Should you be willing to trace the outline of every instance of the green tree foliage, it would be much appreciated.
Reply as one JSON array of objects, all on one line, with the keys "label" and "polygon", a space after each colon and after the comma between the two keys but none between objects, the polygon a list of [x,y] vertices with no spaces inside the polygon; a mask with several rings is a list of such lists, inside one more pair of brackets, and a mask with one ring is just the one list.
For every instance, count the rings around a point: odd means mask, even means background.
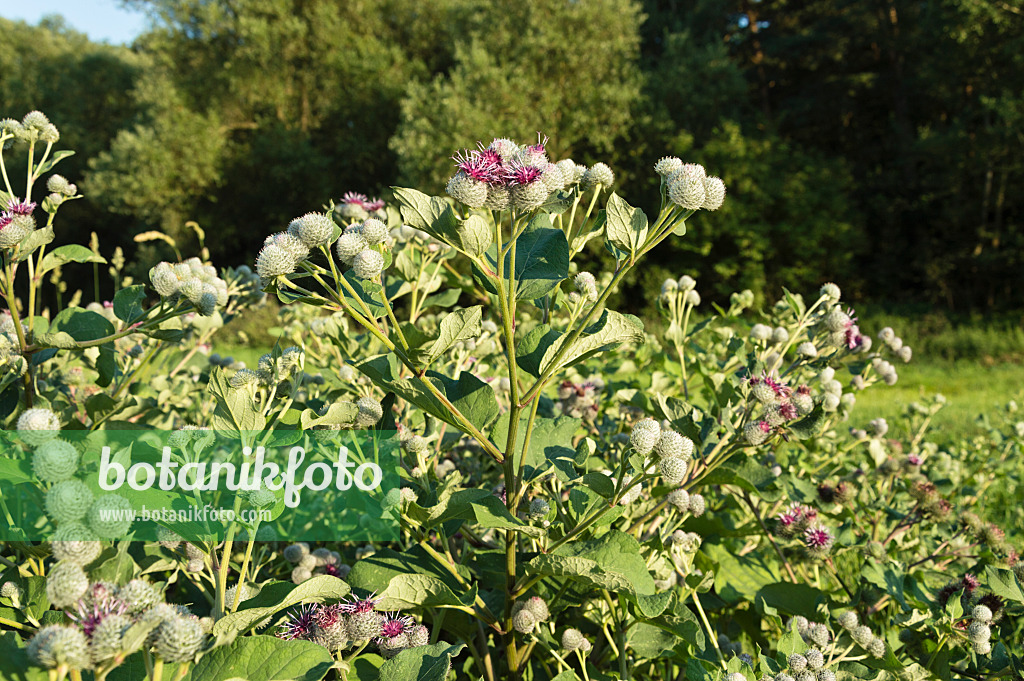
[{"label": "green tree foliage", "polygon": [[477,141],[508,135],[527,140],[539,130],[551,136],[549,146],[555,157],[593,155],[614,163],[630,154],[624,142],[640,95],[641,76],[638,67],[640,6],[631,0],[602,0],[598,2],[566,2],[562,0],[540,0],[528,3],[508,2],[483,2],[460,19],[453,69],[436,75],[430,82],[412,84],[402,104],[402,120],[390,144],[400,160],[401,179],[438,188],[451,173],[451,164],[438,150],[472,146]]},{"label": "green tree foliage", "polygon": [[[326,0],[129,0],[153,21],[131,49],[91,43],[53,17],[37,27],[1,20],[0,79],[7,116],[42,107],[67,131],[90,130],[66,142],[81,151],[65,168],[80,181],[87,171],[90,200],[69,208],[80,230],[126,232],[160,228],[182,237],[183,223],[191,219],[210,229],[212,254],[245,259],[260,247],[253,225],[280,226],[312,205],[324,205],[348,190],[380,195],[399,180],[438,190],[452,170],[448,154],[500,134],[528,139],[541,130],[555,156],[611,163],[619,185],[650,213],[659,207],[658,182],[650,167],[665,152],[698,162],[727,180],[731,198],[713,232],[694,226],[686,242],[663,251],[637,277],[652,279],[698,267],[713,298],[742,286],[760,293],[781,287],[804,288],[834,277],[860,296],[925,300],[960,309],[1020,306],[1021,285],[1024,88],[1024,6],[1019,0],[841,3],[783,0],[631,0],[496,2],[473,0],[349,2]],[[109,207],[124,217],[101,217]]]}]

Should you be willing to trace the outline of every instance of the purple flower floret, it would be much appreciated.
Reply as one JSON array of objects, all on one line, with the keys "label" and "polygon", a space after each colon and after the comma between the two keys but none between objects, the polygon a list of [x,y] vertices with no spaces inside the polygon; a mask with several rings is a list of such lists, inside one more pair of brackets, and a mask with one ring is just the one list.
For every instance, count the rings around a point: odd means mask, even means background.
[{"label": "purple flower floret", "polygon": [[312,637],[316,624],[316,619],[319,614],[317,606],[313,604],[306,604],[296,613],[291,613],[287,622],[282,624],[277,634],[278,637],[287,640],[308,640]]}]

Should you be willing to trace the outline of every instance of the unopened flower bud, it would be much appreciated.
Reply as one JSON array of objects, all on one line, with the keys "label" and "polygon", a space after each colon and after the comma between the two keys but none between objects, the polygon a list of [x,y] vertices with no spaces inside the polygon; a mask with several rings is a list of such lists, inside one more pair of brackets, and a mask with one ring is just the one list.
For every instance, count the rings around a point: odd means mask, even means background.
[{"label": "unopened flower bud", "polygon": [[472,177],[460,170],[456,175],[450,178],[446,186],[446,192],[456,200],[472,208],[481,208],[488,199],[488,184]]},{"label": "unopened flower bud", "polygon": [[685,478],[687,470],[687,465],[686,461],[680,458],[664,458],[658,463],[659,470],[666,483],[670,485],[677,485]]},{"label": "unopened flower bud", "polygon": [[646,455],[650,453],[659,442],[661,434],[661,426],[653,419],[649,418],[645,418],[635,424],[632,429],[630,436],[630,443],[633,449],[639,454]]},{"label": "unopened flower bud", "polygon": [[60,423],[56,414],[48,408],[32,408],[23,412],[17,421],[16,428],[22,441],[31,446],[37,446],[49,440],[56,438],[60,430]]},{"label": "unopened flower bud", "polygon": [[[697,210],[704,205],[706,198],[705,180],[706,176],[705,169],[697,164],[684,164],[667,178],[668,192],[668,197],[671,202],[687,210]],[[724,199],[724,190],[722,195]]]},{"label": "unopened flower bud", "polygon": [[715,211],[723,205],[726,194],[726,188],[724,183],[719,177],[705,177],[704,181],[705,197],[701,206],[704,210]]},{"label": "unopened flower bud", "polygon": [[309,249],[317,248],[329,245],[334,231],[335,225],[332,219],[323,213],[311,212],[293,220],[289,225],[288,232],[299,239]]},{"label": "unopened flower bud", "polygon": [[561,640],[562,648],[567,651],[573,651],[582,649],[587,641],[583,635],[578,629],[571,628],[566,630],[562,633]]},{"label": "unopened flower bud", "polygon": [[577,289],[583,297],[590,301],[596,301],[598,298],[598,293],[596,281],[593,275],[588,272],[580,272],[574,279],[574,283]]},{"label": "unopened flower bud", "polygon": [[51,439],[46,441],[35,450],[32,462],[34,474],[42,481],[55,483],[70,479],[78,469],[79,454],[75,447],[65,440],[57,439]]},{"label": "unopened flower bud", "polygon": [[690,496],[686,489],[675,489],[666,496],[666,500],[680,512],[686,512],[689,508]]},{"label": "unopened flower bud", "polygon": [[610,167],[603,163],[596,163],[587,170],[583,175],[581,182],[581,188],[585,191],[599,187],[606,189],[611,187],[614,183],[614,174]]},{"label": "unopened flower bud", "polygon": [[186,662],[192,659],[202,646],[204,635],[202,627],[197,618],[180,616],[165,621],[156,629],[156,639],[154,647],[156,656],[166,662],[177,663]]},{"label": "unopened flower bud", "polygon": [[704,497],[699,494],[691,494],[688,507],[691,514],[696,517],[700,517],[705,513],[706,505]]},{"label": "unopened flower bud", "polygon": [[843,629],[852,630],[858,626],[859,622],[859,617],[855,611],[850,610],[844,612],[837,617],[837,621]]},{"label": "unopened flower bud", "polygon": [[62,561],[53,566],[46,578],[46,591],[49,601],[58,608],[72,608],[86,592],[89,586],[89,579],[79,564],[67,561]]},{"label": "unopened flower bud", "polygon": [[352,271],[359,279],[374,279],[380,275],[384,268],[385,262],[384,256],[380,253],[371,249],[366,249],[359,253],[354,259],[352,265]]},{"label": "unopened flower bud", "polygon": [[688,462],[692,456],[694,445],[691,440],[672,430],[666,430],[660,434],[655,450],[659,457],[663,459],[668,458],[680,458]]},{"label": "unopened flower bud", "polygon": [[90,665],[87,640],[81,629],[60,625],[49,625],[39,630],[28,643],[26,650],[29,659],[38,666],[52,670],[62,666],[76,670],[88,669]]},{"label": "unopened flower bud", "polygon": [[797,346],[797,353],[807,358],[813,358],[817,356],[818,352],[813,342],[806,341]]}]

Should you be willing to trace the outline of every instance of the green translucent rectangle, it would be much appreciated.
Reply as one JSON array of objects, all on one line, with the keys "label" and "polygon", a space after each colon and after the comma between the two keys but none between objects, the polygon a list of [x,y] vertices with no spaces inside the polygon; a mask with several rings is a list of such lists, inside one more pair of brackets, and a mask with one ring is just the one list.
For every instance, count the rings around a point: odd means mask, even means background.
[{"label": "green translucent rectangle", "polygon": [[331,430],[275,430],[244,432],[197,429],[172,431],[146,430],[64,431],[7,431],[0,433],[0,539],[22,541],[125,539],[152,541],[178,537],[191,541],[219,541],[231,534],[237,540],[255,532],[256,540],[319,541],[392,541],[398,538],[399,446],[395,431]]}]

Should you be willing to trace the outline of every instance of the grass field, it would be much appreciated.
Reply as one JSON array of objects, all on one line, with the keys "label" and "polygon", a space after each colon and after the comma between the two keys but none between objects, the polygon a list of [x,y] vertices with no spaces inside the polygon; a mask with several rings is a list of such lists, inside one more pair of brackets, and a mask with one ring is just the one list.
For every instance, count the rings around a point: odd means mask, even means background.
[{"label": "grass field", "polygon": [[942,431],[945,438],[957,438],[977,433],[980,428],[975,421],[980,414],[1003,408],[1012,398],[1023,404],[1021,399],[1024,392],[1024,364],[1004,363],[989,365],[973,361],[933,362],[916,358],[911,364],[898,366],[899,380],[895,386],[876,386],[859,395],[851,420],[851,427],[860,427],[870,419],[881,417],[891,420],[899,415],[906,404],[941,392],[947,399],[947,404],[933,419],[934,428]]}]

